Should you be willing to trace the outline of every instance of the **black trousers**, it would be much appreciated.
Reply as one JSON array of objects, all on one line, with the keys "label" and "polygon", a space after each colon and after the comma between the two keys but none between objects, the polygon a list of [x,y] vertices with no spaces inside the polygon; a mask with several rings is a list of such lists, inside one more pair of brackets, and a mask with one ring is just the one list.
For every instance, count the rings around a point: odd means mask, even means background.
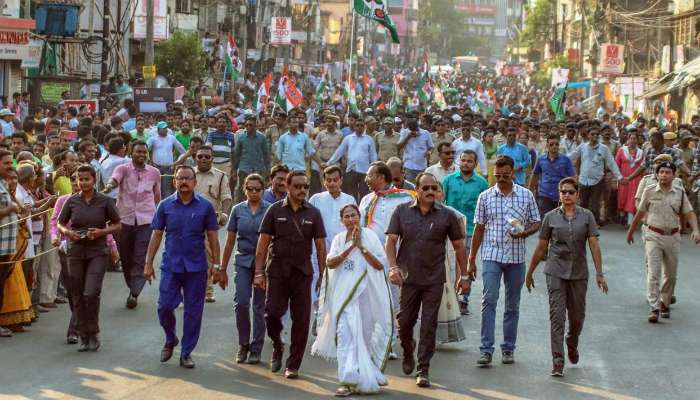
[{"label": "black trousers", "polygon": [[551,199],[542,196],[538,196],[537,202],[540,215],[540,218],[544,218],[544,215],[550,211],[558,207],[560,201]]},{"label": "black trousers", "polygon": [[72,257],[68,256],[68,272],[70,284],[70,296],[73,300],[74,314],[76,318],[76,329],[79,335],[83,337],[99,333],[99,318],[100,298],[104,276],[109,260],[109,256],[105,255],[101,255],[92,258]]},{"label": "black trousers", "polygon": [[312,169],[311,171],[310,182],[310,186],[309,197],[310,197],[315,194],[322,192],[324,189],[321,182],[321,172]]},{"label": "black trousers", "polygon": [[401,287],[400,296],[400,310],[398,314],[398,332],[404,354],[412,354],[414,350],[413,339],[413,329],[416,323],[419,310],[421,310],[421,323],[417,357],[417,371],[428,373],[431,358],[434,354],[436,345],[436,334],[438,322],[438,314],[444,288],[444,284],[424,285],[405,284]]},{"label": "black trousers", "polygon": [[61,250],[59,250],[59,258],[61,267],[60,278],[63,282],[64,289],[68,292],[67,298],[71,315],[67,331],[66,336],[75,335],[79,335],[76,327],[76,317],[75,308],[73,303],[73,299],[70,295],[70,282],[68,270],[68,258],[66,254]]},{"label": "black trousers", "polygon": [[274,347],[278,349],[282,347],[281,332],[283,328],[282,318],[289,308],[292,323],[291,334],[290,354],[286,361],[286,368],[299,370],[305,350],[309,333],[311,306],[311,291],[312,275],[305,275],[296,268],[292,268],[291,276],[285,278],[268,276],[265,309],[265,319],[268,335],[272,341]]},{"label": "black trousers", "polygon": [[342,190],[355,198],[359,205],[361,199],[367,194],[369,193],[369,189],[365,181],[366,174],[353,171],[350,171],[345,173],[343,180]]},{"label": "black trousers", "polygon": [[0,258],[0,308],[2,308],[4,297],[4,291],[5,283],[7,279],[10,275],[13,269],[14,264],[8,262],[12,255],[1,255]]},{"label": "black trousers", "polygon": [[152,230],[150,224],[145,224],[136,226],[132,225],[122,224],[122,228],[119,235],[117,243],[120,256],[122,263],[122,269],[124,278],[131,295],[135,297],[139,296],[145,284],[144,271],[146,253]]},{"label": "black trousers", "polygon": [[592,212],[597,222],[600,223],[600,209],[602,196],[605,186],[605,180],[601,178],[601,181],[592,186],[581,185],[579,190],[580,194],[580,203],[581,207],[588,209]]}]

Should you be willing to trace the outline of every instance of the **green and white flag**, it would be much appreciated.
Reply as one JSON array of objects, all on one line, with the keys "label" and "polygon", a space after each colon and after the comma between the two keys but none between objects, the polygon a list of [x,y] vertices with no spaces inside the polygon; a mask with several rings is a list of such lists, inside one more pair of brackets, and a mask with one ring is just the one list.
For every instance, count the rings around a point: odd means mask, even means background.
[{"label": "green and white flag", "polygon": [[354,114],[359,114],[359,110],[357,106],[355,89],[354,86],[354,82],[350,81],[350,82],[346,81],[343,92],[344,97],[348,103],[350,112]]},{"label": "green and white flag", "polygon": [[400,105],[401,91],[399,84],[399,75],[394,75],[394,81],[391,94],[391,100],[389,106],[389,111],[391,115],[395,115],[398,111],[399,105]]},{"label": "green and white flag", "polygon": [[566,95],[565,96],[566,86],[562,86],[555,89],[550,99],[551,110],[555,113],[557,122],[565,121],[565,115],[564,106]]},{"label": "green and white flag", "polygon": [[396,26],[389,15],[387,6],[384,2],[384,0],[353,0],[354,4],[354,10],[362,16],[373,20],[377,22],[388,30],[394,43],[400,43]]},{"label": "green and white flag", "polygon": [[419,99],[421,104],[430,104],[430,87],[428,83],[428,73],[423,73],[418,83],[417,92],[418,99]]},{"label": "green and white flag", "polygon": [[316,89],[315,96],[317,104],[322,104],[325,99],[327,96],[326,92],[327,84],[327,74],[325,71],[322,73],[321,80]]},{"label": "green and white flag", "polygon": [[236,82],[242,69],[242,64],[239,57],[239,52],[236,44],[231,33],[229,31],[227,38],[227,45],[225,57],[225,62],[227,71],[231,74],[232,82]]}]

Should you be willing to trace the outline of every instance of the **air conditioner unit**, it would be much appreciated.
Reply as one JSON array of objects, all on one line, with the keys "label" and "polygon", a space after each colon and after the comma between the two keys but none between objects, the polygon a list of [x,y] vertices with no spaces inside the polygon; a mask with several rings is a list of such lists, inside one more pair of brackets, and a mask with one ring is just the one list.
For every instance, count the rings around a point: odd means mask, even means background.
[{"label": "air conditioner unit", "polygon": [[59,37],[72,37],[76,35],[78,24],[79,6],[75,4],[41,3],[37,5],[35,14],[36,26],[36,32],[43,35]]}]

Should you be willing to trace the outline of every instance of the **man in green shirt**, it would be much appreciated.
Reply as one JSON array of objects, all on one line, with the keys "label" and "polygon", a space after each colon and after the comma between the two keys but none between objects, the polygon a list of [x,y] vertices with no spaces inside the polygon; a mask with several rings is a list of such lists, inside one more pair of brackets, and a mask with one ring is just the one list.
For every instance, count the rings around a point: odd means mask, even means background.
[{"label": "man in green shirt", "polygon": [[190,146],[191,137],[192,139],[191,125],[190,121],[186,120],[182,120],[180,126],[180,130],[175,134],[176,138],[183,146],[187,151]]},{"label": "man in green shirt", "polygon": [[[483,177],[473,173],[476,166],[477,155],[475,151],[468,149],[461,154],[459,171],[449,174],[443,179],[444,203],[465,215],[467,224],[466,229],[466,247],[469,251],[474,228],[474,216],[479,195],[488,188],[488,183]],[[460,312],[464,315],[469,315],[468,304],[469,291],[461,293],[462,297],[460,300]]]},{"label": "man in green shirt", "polygon": [[132,139],[136,140],[140,140],[146,142],[151,135],[149,131],[145,129],[145,121],[143,117],[137,119],[136,124],[136,128],[130,132]]}]

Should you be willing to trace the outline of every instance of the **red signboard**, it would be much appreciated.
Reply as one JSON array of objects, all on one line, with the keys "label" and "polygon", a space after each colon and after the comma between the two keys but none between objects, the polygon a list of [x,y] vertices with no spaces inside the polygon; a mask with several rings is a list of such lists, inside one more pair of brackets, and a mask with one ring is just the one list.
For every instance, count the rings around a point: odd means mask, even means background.
[{"label": "red signboard", "polygon": [[456,5],[455,8],[456,10],[464,12],[468,14],[477,15],[496,15],[496,5],[483,5],[462,3]]},{"label": "red signboard", "polygon": [[87,105],[91,113],[94,113],[98,111],[98,101],[94,99],[76,99],[72,100],[64,100],[65,107],[74,107],[79,110],[82,105]]}]

